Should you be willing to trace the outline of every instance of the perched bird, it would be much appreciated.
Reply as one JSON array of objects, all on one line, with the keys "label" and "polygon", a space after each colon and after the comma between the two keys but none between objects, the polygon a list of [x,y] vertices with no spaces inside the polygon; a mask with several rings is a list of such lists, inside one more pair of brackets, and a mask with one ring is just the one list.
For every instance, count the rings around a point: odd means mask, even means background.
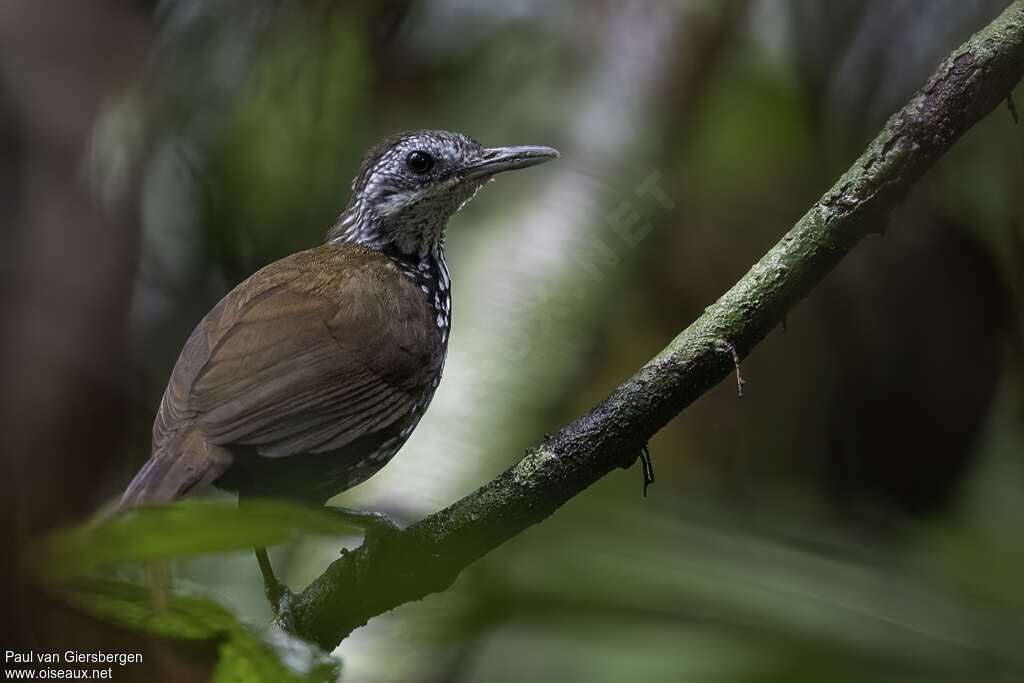
[{"label": "perched bird", "polygon": [[536,165],[558,157],[556,149],[540,146],[488,148],[462,134],[434,129],[401,133],[381,141],[368,152],[353,183],[350,201],[322,245],[272,262],[233,289],[202,319],[187,341],[174,368],[155,419],[151,457],[124,491],[121,506],[169,502],[211,485],[238,492],[240,496],[286,498],[319,505],[373,475],[393,457],[420,421],[440,381],[448,344],[451,320],[450,280],[445,260],[445,230],[448,219],[497,173]]}]

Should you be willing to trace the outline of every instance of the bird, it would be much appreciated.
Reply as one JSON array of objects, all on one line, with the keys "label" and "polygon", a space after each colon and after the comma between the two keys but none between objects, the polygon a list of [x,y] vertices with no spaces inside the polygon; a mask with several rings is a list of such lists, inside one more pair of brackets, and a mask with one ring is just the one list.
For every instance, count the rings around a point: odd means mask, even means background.
[{"label": "bird", "polygon": [[[546,146],[486,147],[461,132],[419,129],[388,136],[368,150],[352,183],[348,204],[319,246],[295,253],[263,267],[224,296],[193,329],[174,366],[154,420],[151,455],[124,491],[119,508],[169,503],[212,486],[239,494],[239,499],[274,498],[321,506],[338,494],[371,477],[393,458],[418,424],[439,385],[446,358],[452,317],[450,276],[444,253],[447,221],[498,173],[530,167],[559,157],[557,150]],[[256,550],[269,594],[281,594],[263,549]],[[380,515],[348,511],[370,526]]]}]

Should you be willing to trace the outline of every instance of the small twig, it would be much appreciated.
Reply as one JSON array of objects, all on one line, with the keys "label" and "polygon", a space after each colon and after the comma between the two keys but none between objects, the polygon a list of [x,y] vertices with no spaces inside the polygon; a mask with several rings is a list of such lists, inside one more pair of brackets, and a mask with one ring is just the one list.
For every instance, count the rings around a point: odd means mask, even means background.
[{"label": "small twig", "polygon": [[285,592],[285,587],[277,578],[274,573],[265,547],[258,547],[254,549],[258,564],[263,578],[266,596],[276,614],[280,607],[280,602]]},{"label": "small twig", "polygon": [[1008,108],[1013,120],[1014,124],[1019,124],[1019,119],[1016,107],[1011,92],[1007,96],[1006,100]]},{"label": "small twig", "polygon": [[654,483],[655,479],[654,475],[653,464],[650,455],[649,447],[646,442],[642,447],[640,459],[642,465],[643,487],[643,496],[647,497],[647,489],[650,484]]},{"label": "small twig", "polygon": [[740,359],[734,344],[732,342],[728,342],[728,347],[731,353],[732,359],[734,364],[735,370],[738,398],[743,398],[743,386],[746,382],[741,375],[740,366]]},{"label": "small twig", "polygon": [[278,580],[273,571],[266,549],[262,546],[254,549],[264,583],[264,592],[275,616],[273,621],[283,629],[294,632],[294,617],[291,610],[291,605],[294,595],[287,586]]}]

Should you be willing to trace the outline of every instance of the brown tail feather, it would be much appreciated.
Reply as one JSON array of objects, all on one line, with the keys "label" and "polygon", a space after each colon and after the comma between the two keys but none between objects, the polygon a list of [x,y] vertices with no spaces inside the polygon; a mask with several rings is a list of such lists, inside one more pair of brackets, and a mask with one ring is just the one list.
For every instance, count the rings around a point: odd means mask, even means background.
[{"label": "brown tail feather", "polygon": [[159,450],[154,452],[151,457],[135,476],[122,496],[119,506],[123,508],[140,505],[169,503],[182,497],[193,491],[200,490],[212,484],[225,471],[232,461],[230,453],[225,449],[210,443],[198,432],[190,431],[172,439]]}]

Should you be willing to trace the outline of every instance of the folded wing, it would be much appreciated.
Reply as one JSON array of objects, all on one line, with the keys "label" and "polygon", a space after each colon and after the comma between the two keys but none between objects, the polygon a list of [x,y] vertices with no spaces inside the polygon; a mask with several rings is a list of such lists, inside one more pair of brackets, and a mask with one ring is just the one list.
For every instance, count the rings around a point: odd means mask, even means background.
[{"label": "folded wing", "polygon": [[319,453],[338,449],[366,434],[385,428],[409,411],[434,376],[436,332],[426,303],[412,284],[394,265],[374,253],[325,245],[272,263],[222,300],[198,326],[184,348],[170,380],[154,429],[154,451],[185,424],[198,429],[213,445],[253,445],[263,456],[280,457],[298,453]]}]

